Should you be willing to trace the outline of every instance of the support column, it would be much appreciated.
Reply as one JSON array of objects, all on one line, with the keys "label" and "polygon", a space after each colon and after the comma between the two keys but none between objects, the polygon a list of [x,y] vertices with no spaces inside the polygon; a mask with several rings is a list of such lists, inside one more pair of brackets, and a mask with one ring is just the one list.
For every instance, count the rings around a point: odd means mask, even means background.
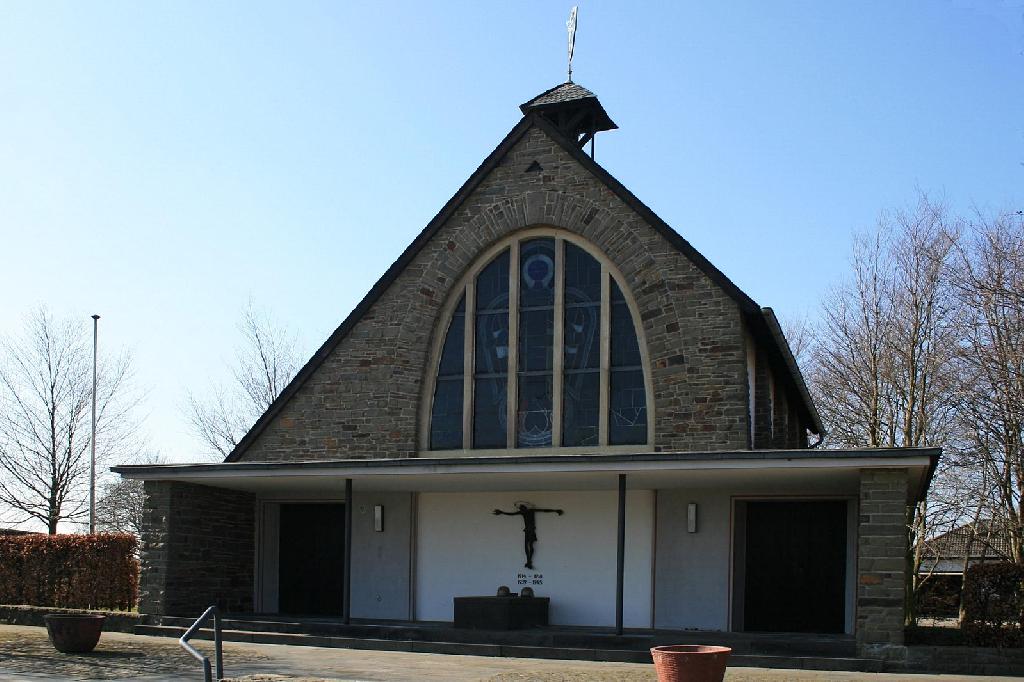
[{"label": "support column", "polygon": [[623,635],[624,571],[625,529],[626,489],[626,474],[618,474],[618,508],[617,541],[616,588],[616,623],[615,627],[617,635]]},{"label": "support column", "polygon": [[875,657],[893,657],[904,645],[905,580],[907,544],[906,514],[908,503],[908,473],[906,469],[862,469],[860,475],[859,517],[858,530],[856,637],[859,654]]},{"label": "support column", "polygon": [[345,517],[344,528],[344,553],[343,564],[344,568],[343,591],[343,620],[345,624],[350,624],[351,588],[351,560],[352,538],[353,502],[352,489],[352,479],[348,478],[345,481],[345,508],[344,513]]}]

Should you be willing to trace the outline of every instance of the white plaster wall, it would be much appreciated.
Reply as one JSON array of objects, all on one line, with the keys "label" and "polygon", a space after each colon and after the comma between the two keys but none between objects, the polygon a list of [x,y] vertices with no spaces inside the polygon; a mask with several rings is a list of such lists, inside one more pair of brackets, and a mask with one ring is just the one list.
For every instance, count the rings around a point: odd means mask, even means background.
[{"label": "white plaster wall", "polygon": [[[537,596],[551,597],[550,622],[557,625],[614,625],[617,530],[617,492],[605,491],[466,493],[422,493],[417,496],[415,610],[417,620],[452,621],[454,596],[493,595],[501,584],[518,591],[518,573],[543,574],[543,585],[534,587]],[[651,627],[654,497],[653,491],[627,491],[623,624],[627,627]],[[516,501],[527,501],[538,507],[564,509],[565,515],[538,514],[533,572],[524,568],[523,518],[492,515],[495,508],[511,511]]]},{"label": "white plaster wall", "polygon": [[[412,494],[404,492],[357,492],[353,496],[353,518],[351,604],[351,614],[354,618],[407,620],[411,617],[409,611],[411,507]],[[373,507],[381,504],[383,513],[383,529],[380,533],[373,529]]]},{"label": "white plaster wall", "polygon": [[[657,497],[658,510],[655,626],[661,628],[677,628],[727,631],[729,624],[730,549],[730,492],[716,490],[691,490],[659,490]],[[698,504],[698,532],[687,533],[687,504],[692,502]]]}]

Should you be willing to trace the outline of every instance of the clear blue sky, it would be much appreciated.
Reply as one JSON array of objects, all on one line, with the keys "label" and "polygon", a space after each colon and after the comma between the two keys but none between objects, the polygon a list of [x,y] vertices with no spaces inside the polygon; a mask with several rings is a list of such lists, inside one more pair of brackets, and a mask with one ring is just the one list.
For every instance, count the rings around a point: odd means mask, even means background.
[{"label": "clear blue sky", "polygon": [[[58,314],[79,316],[88,335],[91,312],[101,313],[101,343],[133,350],[139,383],[149,390],[147,426],[154,446],[173,461],[197,458],[181,407],[186,393],[228,378],[239,313],[250,297],[297,331],[308,353],[317,347],[519,118],[518,104],[565,79],[565,21],[572,1],[423,3],[419,2],[1,2],[0,10],[0,333],[9,333],[41,302]],[[911,203],[917,187],[943,197],[956,209],[1024,209],[1024,4],[1020,2],[710,2],[620,3],[581,1],[574,77],[598,95],[621,129],[598,136],[597,159],[762,305],[771,305],[785,317],[813,313],[824,289],[845,272],[850,232],[873,224],[880,210]]]}]

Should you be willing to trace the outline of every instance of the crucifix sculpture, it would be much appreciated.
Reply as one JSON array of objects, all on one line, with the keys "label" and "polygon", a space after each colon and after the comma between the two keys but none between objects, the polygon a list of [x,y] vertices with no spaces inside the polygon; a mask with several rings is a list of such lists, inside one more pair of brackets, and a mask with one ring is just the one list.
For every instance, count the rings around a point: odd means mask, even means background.
[{"label": "crucifix sculpture", "polygon": [[521,503],[517,505],[517,511],[511,512],[507,512],[496,509],[493,512],[494,515],[522,516],[524,521],[524,546],[526,557],[526,562],[523,567],[534,569],[532,561],[534,551],[534,544],[537,540],[535,514],[539,512],[542,513],[555,513],[560,516],[564,513],[562,509],[548,509],[532,508],[525,504]]}]

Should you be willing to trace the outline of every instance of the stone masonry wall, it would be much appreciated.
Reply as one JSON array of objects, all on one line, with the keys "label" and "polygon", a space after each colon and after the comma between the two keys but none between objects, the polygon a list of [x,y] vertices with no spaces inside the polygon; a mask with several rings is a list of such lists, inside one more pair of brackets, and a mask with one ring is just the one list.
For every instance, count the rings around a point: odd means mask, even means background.
[{"label": "stone masonry wall", "polygon": [[161,481],[145,481],[146,500],[141,555],[142,564],[139,611],[144,614],[199,616],[209,605],[216,604],[226,612],[252,612],[255,536],[255,501],[247,493],[190,484]]},{"label": "stone masonry wall", "polygon": [[772,447],[772,425],[770,379],[770,370],[766,356],[762,351],[758,350],[755,357],[754,425],[755,423],[753,448],[759,449]]},{"label": "stone masonry wall", "polygon": [[[545,225],[562,228],[591,241],[619,267],[637,303],[651,361],[654,386],[655,445],[660,451],[697,451],[747,448],[749,435],[745,354],[741,314],[736,303],[676,249],[542,131],[532,127],[432,239],[247,450],[242,461],[272,461],[353,458],[416,457],[419,409],[434,334],[443,333],[437,316],[462,275],[486,247],[523,227]],[[544,168],[539,172],[525,172],[534,160]]]},{"label": "stone masonry wall", "polygon": [[774,385],[775,389],[773,398],[771,430],[772,436],[772,447],[778,449],[784,449],[788,447],[789,424],[788,423],[790,411],[789,406],[789,397],[781,381],[776,378]]},{"label": "stone masonry wall", "polygon": [[906,469],[861,469],[858,534],[856,637],[859,651],[863,654],[884,655],[884,649],[903,646],[905,580],[907,541],[906,516],[908,501],[908,474]]}]

